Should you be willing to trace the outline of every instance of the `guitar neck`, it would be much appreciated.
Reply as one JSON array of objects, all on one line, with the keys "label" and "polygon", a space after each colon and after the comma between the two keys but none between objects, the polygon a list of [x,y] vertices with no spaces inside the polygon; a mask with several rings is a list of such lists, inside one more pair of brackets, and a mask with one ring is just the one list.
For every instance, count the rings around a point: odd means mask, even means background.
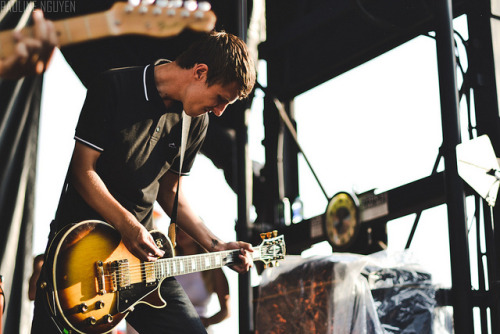
[{"label": "guitar neck", "polygon": [[[220,268],[224,266],[233,264],[239,261],[238,260],[239,250],[233,250],[227,251],[176,257],[165,259],[161,259],[154,262],[145,263],[146,266],[149,265],[154,267],[156,278],[165,278],[173,276],[177,276],[197,272]],[[260,260],[260,255],[261,251],[260,247],[254,247],[254,252],[251,253],[254,261]]]},{"label": "guitar neck", "polygon": [[[118,28],[119,22],[115,21],[112,14],[108,12],[103,12],[61,20],[53,21],[60,46],[65,46],[78,43],[89,40],[101,38],[120,34]],[[12,35],[12,30],[0,32],[0,60],[14,53],[15,41]],[[33,37],[35,30],[31,27],[27,27],[21,30],[21,35],[28,37]]]},{"label": "guitar neck", "polygon": [[[192,11],[183,7],[173,8],[167,8],[154,5],[142,5],[135,8],[123,2],[116,2],[110,10],[56,21],[53,21],[60,46],[65,46],[91,40],[120,35],[136,34],[154,37],[169,37],[179,34],[184,28],[189,28],[195,31],[208,32],[214,28],[216,19],[215,14],[209,10],[198,10]],[[15,42],[11,30],[0,32],[0,60],[14,54]],[[20,31],[23,36],[32,37],[34,32],[32,27],[26,27]]]}]

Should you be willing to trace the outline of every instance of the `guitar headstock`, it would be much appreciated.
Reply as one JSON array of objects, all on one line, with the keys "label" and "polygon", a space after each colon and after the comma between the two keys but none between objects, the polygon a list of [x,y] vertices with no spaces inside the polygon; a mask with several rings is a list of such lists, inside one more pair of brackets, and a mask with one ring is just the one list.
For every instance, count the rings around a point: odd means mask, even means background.
[{"label": "guitar headstock", "polygon": [[274,232],[261,233],[262,242],[259,246],[260,250],[260,257],[258,260],[264,262],[265,267],[270,266],[278,266],[279,264],[278,260],[283,260],[286,253],[286,249],[283,235],[277,236],[277,231],[272,231]]},{"label": "guitar headstock", "polygon": [[176,35],[186,28],[196,31],[205,32],[209,32],[215,27],[216,19],[215,15],[211,10],[211,5],[207,2],[202,2],[198,3],[193,0],[181,1],[183,0],[157,0],[155,4],[144,1],[136,6],[125,2],[117,2],[106,13],[113,23],[113,31],[115,35],[130,34],[139,34],[154,37],[168,37]]}]

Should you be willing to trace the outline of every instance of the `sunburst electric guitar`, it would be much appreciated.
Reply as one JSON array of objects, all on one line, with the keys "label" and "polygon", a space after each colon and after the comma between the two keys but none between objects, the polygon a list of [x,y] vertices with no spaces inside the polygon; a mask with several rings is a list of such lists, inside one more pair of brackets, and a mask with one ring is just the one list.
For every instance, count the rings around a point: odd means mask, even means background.
[{"label": "sunburst electric guitar", "polygon": [[[208,32],[214,28],[216,21],[216,15],[210,10],[210,6],[207,2],[203,2],[198,5],[193,1],[189,2],[195,6],[184,6],[182,1],[170,2],[158,0],[156,5],[140,5],[135,7],[125,2],[117,2],[107,11],[85,15],[54,21],[55,28],[60,46],[65,46],[102,38],[123,35],[130,35],[135,34],[153,37],[169,37],[177,35],[185,29]],[[14,53],[15,41],[12,35],[12,31],[1,31],[0,36],[0,60]],[[26,27],[20,31],[24,36],[33,36],[33,28]]]},{"label": "sunburst electric guitar", "polygon": [[[51,269],[42,285],[46,293],[48,302],[53,314],[68,332],[81,333],[106,333],[110,331],[131,312],[136,304],[143,303],[156,308],[160,308],[166,305],[159,292],[159,288],[163,280],[168,277],[203,271],[237,263],[239,250],[235,250],[200,254],[189,256],[174,257],[171,241],[160,231],[151,232],[157,246],[165,252],[164,257],[154,262],[143,262],[130,253],[122,242],[119,232],[110,225],[101,221],[89,220],[68,227],[59,232],[50,245],[46,258],[47,270]],[[262,261],[266,264],[274,264],[286,255],[284,237],[268,234],[268,238],[263,238],[262,244],[254,248],[253,261]]]}]

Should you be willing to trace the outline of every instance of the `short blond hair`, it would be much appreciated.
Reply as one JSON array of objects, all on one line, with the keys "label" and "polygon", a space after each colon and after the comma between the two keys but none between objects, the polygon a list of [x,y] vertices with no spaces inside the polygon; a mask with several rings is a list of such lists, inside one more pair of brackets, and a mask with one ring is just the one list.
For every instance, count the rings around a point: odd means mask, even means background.
[{"label": "short blond hair", "polygon": [[180,67],[188,69],[197,64],[205,64],[208,66],[207,81],[208,86],[215,84],[227,85],[236,82],[239,88],[238,95],[240,99],[247,97],[253,89],[256,78],[256,72],[254,62],[249,54],[247,46],[241,39],[236,36],[223,31],[219,32],[214,32],[204,35],[177,57],[176,62]]}]

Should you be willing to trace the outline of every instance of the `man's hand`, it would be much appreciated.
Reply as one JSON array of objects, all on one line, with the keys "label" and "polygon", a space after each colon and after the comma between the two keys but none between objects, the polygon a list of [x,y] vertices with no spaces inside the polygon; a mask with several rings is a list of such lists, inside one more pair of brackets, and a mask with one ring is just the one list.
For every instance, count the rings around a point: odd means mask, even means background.
[{"label": "man's hand", "polygon": [[159,258],[164,257],[164,251],[163,251],[157,247],[151,235],[144,226],[137,222],[129,222],[121,228],[120,231],[122,238],[122,240],[127,249],[135,256],[141,260],[146,261],[155,261]]},{"label": "man's hand", "polygon": [[249,271],[249,269],[253,266],[253,262],[251,254],[253,251],[252,245],[245,242],[240,241],[236,242],[231,242],[220,245],[224,250],[228,250],[239,249],[240,251],[239,256],[240,262],[230,266],[230,268],[236,271],[241,274],[241,273],[245,273]]},{"label": "man's hand", "polygon": [[24,76],[39,74],[43,73],[46,69],[53,53],[54,48],[57,44],[57,37],[55,28],[52,22],[44,19],[43,14],[41,10],[35,10],[33,13],[34,24],[32,37],[24,37],[21,32],[17,31],[13,33],[13,37],[16,42],[15,49],[15,53],[0,61],[0,77],[8,79],[19,79]]}]

